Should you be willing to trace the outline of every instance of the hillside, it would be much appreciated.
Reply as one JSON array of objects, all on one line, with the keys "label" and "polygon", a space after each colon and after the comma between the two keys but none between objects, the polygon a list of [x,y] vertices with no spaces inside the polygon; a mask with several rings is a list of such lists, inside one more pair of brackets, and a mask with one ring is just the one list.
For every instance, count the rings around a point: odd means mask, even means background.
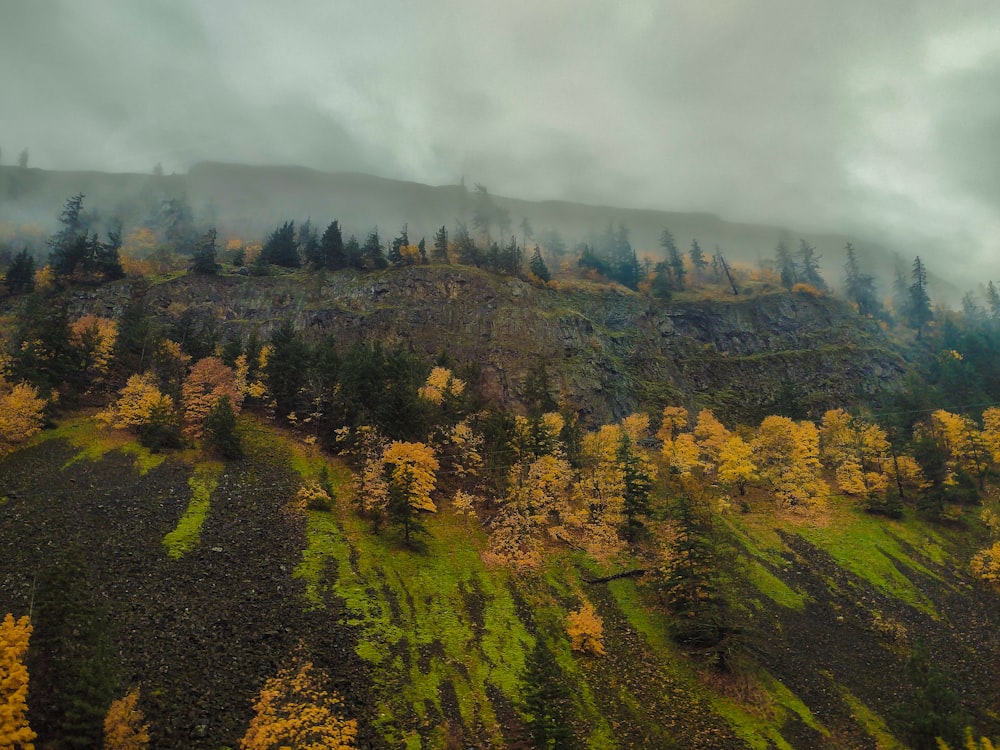
[{"label": "hillside", "polygon": [[[520,704],[525,659],[537,638],[546,640],[571,691],[572,727],[589,748],[895,748],[896,712],[910,693],[902,676],[907,654],[918,640],[927,644],[982,730],[996,732],[1000,693],[994,676],[1000,628],[1000,599],[969,579],[967,564],[974,535],[913,520],[888,521],[865,515],[843,499],[832,499],[826,512],[806,518],[776,513],[756,501],[751,511],[720,516],[733,545],[731,585],[739,594],[736,615],[743,624],[757,665],[736,682],[712,676],[699,659],[675,646],[652,581],[628,578],[590,585],[585,580],[606,571],[585,555],[555,545],[540,573],[525,577],[483,564],[484,536],[479,524],[446,504],[428,522],[424,548],[411,552],[356,517],[344,467],[329,463],[339,499],[332,511],[283,511],[301,481],[314,478],[324,460],[313,450],[250,422],[243,426],[248,457],[222,469],[187,453],[163,458],[101,431],[88,419],[70,420],[2,463],[5,496],[0,511],[0,602],[5,610],[27,611],[34,597],[39,640],[46,637],[46,581],[71,559],[74,600],[95,619],[108,644],[102,663],[115,684],[140,682],[153,748],[234,746],[251,716],[251,704],[262,683],[298,649],[329,671],[347,714],[359,720],[359,747],[514,747],[526,737]],[[563,623],[585,595],[604,621],[604,657],[571,652]],[[37,678],[30,701],[35,726],[46,732],[54,686],[38,658],[29,664]],[[206,506],[195,513],[192,491],[213,476]]]},{"label": "hillside", "polygon": [[[0,166],[0,222],[33,223],[51,229],[66,198],[81,191],[104,217],[115,215],[122,219],[128,232],[148,219],[162,198],[186,195],[200,224],[215,224],[223,234],[233,234],[256,240],[262,238],[283,221],[311,219],[321,225],[338,218],[347,231],[362,237],[376,225],[388,236],[407,224],[412,238],[430,237],[443,223],[450,228],[459,220],[471,226],[474,196],[459,185],[433,186],[354,173],[329,173],[303,168],[206,163],[193,166],[189,173],[163,176],[90,172],[63,172]],[[661,256],[660,239],[663,228],[670,228],[682,250],[696,238],[709,253],[718,245],[730,259],[754,265],[772,257],[779,241],[795,247],[801,238],[817,248],[827,277],[836,285],[842,277],[845,243],[855,242],[865,266],[884,281],[883,290],[893,277],[896,262],[890,250],[871,239],[781,227],[733,223],[711,214],[645,210],[554,201],[534,202],[496,196],[496,204],[508,211],[516,233],[522,219],[527,219],[537,232],[554,228],[570,243],[587,240],[612,225],[625,224],[639,253]],[[931,268],[935,297],[954,301],[960,297],[944,269]],[[911,248],[895,248],[908,262]]]},{"label": "hillside", "polygon": [[[188,275],[158,283],[143,292],[148,307],[166,325],[175,324],[183,314],[214,321],[222,341],[242,338],[255,328],[265,338],[280,321],[290,321],[314,340],[329,333],[343,350],[357,340],[399,343],[430,360],[445,351],[457,362],[477,364],[485,394],[511,403],[523,395],[524,379],[539,362],[546,363],[557,390],[594,425],[617,419],[641,408],[655,408],[676,402],[695,407],[710,407],[741,421],[757,421],[779,402],[804,414],[821,415],[825,409],[892,388],[906,369],[902,354],[873,321],[861,321],[845,303],[832,297],[777,292],[664,303],[622,288],[581,282],[556,291],[468,267],[429,266],[364,274],[294,274],[260,278],[232,275],[210,278]],[[132,285],[124,282],[74,296],[74,314],[120,315],[132,294]]]},{"label": "hillside", "polygon": [[806,284],[785,292],[772,278],[738,270],[741,294],[704,282],[662,297],[568,274],[546,283],[467,266],[401,263],[379,270],[232,269],[205,275],[177,269],[101,282],[81,271],[3,298],[4,368],[0,392],[0,613],[31,617],[27,718],[42,748],[96,747],[118,700],[134,694],[153,748],[272,748],[278,742],[250,741],[251,729],[274,737],[320,715],[352,748],[513,747],[934,750],[940,735],[956,749],[967,726],[986,737],[1000,734],[1000,687],[993,675],[1000,652],[1000,497],[998,322],[984,316],[930,320],[921,330],[868,316]]}]

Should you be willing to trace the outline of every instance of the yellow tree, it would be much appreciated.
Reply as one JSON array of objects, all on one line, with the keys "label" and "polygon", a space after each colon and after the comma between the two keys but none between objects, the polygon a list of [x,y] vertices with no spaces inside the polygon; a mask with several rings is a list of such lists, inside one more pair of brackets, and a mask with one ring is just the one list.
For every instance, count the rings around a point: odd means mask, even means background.
[{"label": "yellow tree", "polygon": [[984,481],[992,456],[988,447],[989,441],[972,419],[942,410],[936,410],[931,414],[932,430],[939,444],[949,456],[949,463],[952,470],[966,470],[978,479],[980,491],[984,486]]},{"label": "yellow tree", "polygon": [[207,357],[197,361],[182,386],[182,402],[186,434],[196,438],[201,436],[205,417],[223,396],[228,396],[233,410],[238,413],[242,400],[236,386],[235,371],[216,357]]},{"label": "yellow tree", "polygon": [[689,419],[687,410],[683,407],[669,406],[664,408],[661,427],[656,436],[665,442],[674,439],[678,433],[686,427]]},{"label": "yellow tree", "polygon": [[603,642],[603,621],[589,601],[584,600],[580,608],[568,615],[566,628],[573,650],[596,656],[605,655],[606,651]]},{"label": "yellow tree", "polygon": [[730,435],[723,443],[719,452],[717,475],[720,482],[725,486],[735,486],[738,490],[740,495],[744,497],[747,484],[758,479],[757,467],[753,459],[753,452],[750,445],[737,435]]},{"label": "yellow tree", "polygon": [[329,679],[324,671],[315,667],[308,661],[293,669],[285,669],[266,681],[254,705],[255,714],[240,744],[241,750],[348,750],[356,747],[357,721],[343,717],[343,701],[339,695],[324,688]]},{"label": "yellow tree", "polygon": [[887,471],[890,448],[886,432],[879,426],[852,416],[841,408],[825,412],[820,429],[821,455],[834,470],[838,486],[846,494],[872,498],[885,492],[890,481]]},{"label": "yellow tree", "polygon": [[705,467],[718,470],[725,443],[730,438],[731,434],[727,428],[718,421],[710,410],[704,408],[698,415],[693,432],[703,456]]},{"label": "yellow tree", "polygon": [[0,624],[0,748],[15,750],[34,750],[33,741],[37,735],[30,729],[27,718],[27,698],[29,675],[23,659],[27,651],[32,629],[29,618],[25,616],[15,620],[12,614],[8,613]]},{"label": "yellow tree", "polygon": [[101,385],[108,372],[113,348],[117,337],[117,324],[110,319],[87,314],[70,325],[70,340],[73,347],[79,351],[83,359],[82,369],[85,377],[92,387]]},{"label": "yellow tree", "polygon": [[155,384],[155,379],[152,373],[148,373],[132,375],[120,391],[118,400],[96,416],[102,421],[114,428],[131,430],[138,433],[153,417],[158,412],[168,413],[173,411],[174,405],[170,397],[161,393]]},{"label": "yellow tree", "polygon": [[46,401],[39,397],[37,389],[24,383],[11,385],[0,376],[0,456],[10,452],[17,446],[30,438],[41,430]]},{"label": "yellow tree", "polygon": [[759,427],[752,445],[755,460],[761,478],[769,484],[780,504],[791,507],[807,507],[826,494],[827,489],[819,474],[819,434],[814,424],[806,421],[797,423],[786,417],[773,415],[765,418]]},{"label": "yellow tree", "polygon": [[132,687],[123,697],[112,702],[104,719],[104,750],[147,750],[149,743],[149,726],[145,721],[143,712],[138,706],[140,691],[138,687]]},{"label": "yellow tree", "polygon": [[437,405],[441,405],[447,396],[456,397],[464,392],[466,385],[464,381],[454,376],[450,369],[442,367],[434,367],[428,377],[425,383],[418,391],[419,396]]},{"label": "yellow tree", "polygon": [[390,481],[402,481],[404,473],[409,473],[408,488],[408,503],[414,510],[433,512],[437,510],[431,495],[436,486],[436,474],[439,468],[439,464],[431,447],[421,442],[403,442],[397,441],[390,444],[383,453],[381,460]]},{"label": "yellow tree", "polygon": [[984,411],[982,415],[983,427],[983,438],[987,448],[990,452],[993,463],[1000,465],[1000,407],[990,407]]}]

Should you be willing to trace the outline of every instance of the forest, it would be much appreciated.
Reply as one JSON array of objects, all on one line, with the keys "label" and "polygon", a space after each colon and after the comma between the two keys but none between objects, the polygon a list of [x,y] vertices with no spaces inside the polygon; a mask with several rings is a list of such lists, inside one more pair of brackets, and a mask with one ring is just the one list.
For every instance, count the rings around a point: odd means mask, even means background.
[{"label": "forest", "polygon": [[[184,680],[159,676],[122,642],[137,620],[124,593],[110,594],[89,534],[39,560],[35,549],[12,550],[1,562],[26,564],[0,585],[2,659],[0,747],[383,747],[831,747],[989,748],[1000,734],[996,626],[1000,618],[1000,294],[992,280],[964,297],[960,311],[933,302],[925,260],[898,261],[894,279],[882,280],[866,270],[864,252],[847,243],[840,278],[825,279],[815,247],[780,243],[756,267],[726,258],[722,248],[680,247],[665,226],[658,247],[636,250],[623,223],[569,245],[557,231],[519,223],[479,184],[471,194],[471,224],[442,225],[431,237],[411,237],[405,224],[389,239],[377,229],[346,237],[341,222],[287,219],[262,238],[228,236],[197,220],[182,194],[165,198],[135,227],[89,210],[81,193],[67,199],[51,236],[32,226],[0,226],[4,280],[0,401],[0,469],[10,476],[0,506],[13,531],[49,515],[29,472],[48,450],[67,459],[53,468],[68,484],[52,495],[69,505],[80,463],[121,462],[108,498],[140,485],[158,498],[170,480],[191,494],[158,502],[180,504],[160,543],[139,551],[151,572],[217,549],[202,540],[203,530],[241,482],[274,490],[243,507],[260,539],[280,526],[282,568],[295,568],[294,583],[262,604],[306,624],[281,632],[226,699],[205,726],[175,728]],[[613,295],[665,319],[678,310],[757,305],[773,300],[836,315],[899,365],[874,388],[815,393],[780,370],[743,388],[771,391],[760,403],[691,388],[637,388],[635,399],[594,412],[574,389],[572,365],[515,351],[501,390],[490,386],[485,364],[442,346],[432,355],[404,331],[347,337],[279,315],[249,321],[232,312],[242,289],[321,291],[335,278],[373,299],[327,296],[321,305],[333,318],[383,298],[364,290],[401,284],[423,269],[431,280],[459,272],[493,294],[564,308]],[[772,610],[837,622],[856,617],[902,693],[860,698],[860,671],[828,679],[814,714],[776,675],[781,661],[763,645],[786,627]],[[318,611],[338,611],[349,655],[337,660],[314,622]],[[659,665],[656,688],[627,683],[645,652]],[[463,602],[466,619],[450,620],[438,581]],[[843,344],[834,332],[801,346],[814,353]],[[976,623],[987,626],[947,656],[952,637]],[[823,576],[795,583],[792,568],[808,560]],[[101,514],[129,513],[130,504],[107,498]],[[126,520],[107,518],[101,527],[128,536]],[[487,302],[454,294],[446,304],[463,307]],[[707,717],[685,726],[683,716],[701,705]],[[407,315],[432,303],[414,296]],[[602,347],[590,320],[588,347]],[[869,356],[849,344],[846,358]]]}]

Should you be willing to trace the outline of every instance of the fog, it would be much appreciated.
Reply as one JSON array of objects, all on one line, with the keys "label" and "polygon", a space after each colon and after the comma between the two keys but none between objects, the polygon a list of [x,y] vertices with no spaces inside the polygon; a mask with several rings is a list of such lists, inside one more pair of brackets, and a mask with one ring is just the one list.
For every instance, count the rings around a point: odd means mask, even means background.
[{"label": "fog", "polygon": [[98,0],[0,0],[0,150],[7,165],[28,147],[32,167],[149,172],[156,164],[181,173],[200,160],[302,165],[325,170],[350,170],[435,184],[484,182],[493,193],[528,199],[565,199],[628,207],[714,212],[731,220],[866,235],[910,255],[921,251],[934,269],[961,262],[966,281],[1000,277],[1000,148],[1000,3],[786,0],[754,2],[511,0],[503,3],[299,0],[295,3]]}]

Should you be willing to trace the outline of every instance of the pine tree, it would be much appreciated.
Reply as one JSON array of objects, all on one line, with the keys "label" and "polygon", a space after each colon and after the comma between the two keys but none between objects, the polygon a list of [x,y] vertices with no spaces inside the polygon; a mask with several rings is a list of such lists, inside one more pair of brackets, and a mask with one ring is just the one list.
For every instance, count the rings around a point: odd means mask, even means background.
[{"label": "pine tree", "polygon": [[291,321],[285,319],[272,333],[270,341],[271,351],[265,366],[265,376],[268,388],[275,401],[276,414],[284,418],[290,413],[296,411],[300,403],[300,389],[304,386],[309,364],[309,347],[295,329]]},{"label": "pine tree", "polygon": [[34,284],[35,262],[33,257],[27,249],[22,249],[13,259],[5,274],[4,282],[10,295],[29,293],[34,290]]},{"label": "pine tree", "polygon": [[881,304],[878,299],[874,278],[871,274],[863,273],[860,269],[855,250],[851,243],[846,244],[847,260],[845,267],[845,288],[847,299],[857,305],[859,314],[864,316],[878,314],[881,310]]},{"label": "pine tree", "polygon": [[236,459],[242,457],[242,448],[239,437],[236,431],[237,421],[229,396],[222,396],[204,418],[203,431],[205,444],[219,453],[224,459]]},{"label": "pine tree", "polygon": [[623,430],[617,450],[617,459],[622,472],[623,482],[623,513],[625,520],[622,531],[625,538],[633,542],[639,537],[642,527],[641,516],[648,516],[650,512],[650,496],[654,477],[651,465],[634,445],[628,433]]},{"label": "pine tree", "polygon": [[361,253],[363,260],[365,270],[376,270],[386,268],[388,263],[383,251],[377,227],[370,231],[362,248]]},{"label": "pine tree", "polygon": [[789,290],[799,281],[799,274],[791,252],[783,241],[778,244],[776,251],[776,264],[780,277],[782,286]]},{"label": "pine tree", "polygon": [[702,278],[704,268],[708,265],[697,239],[693,239],[689,252],[689,256],[696,278],[700,281]]},{"label": "pine tree", "polygon": [[301,264],[298,252],[298,246],[295,235],[295,226],[293,221],[286,221],[269,236],[263,246],[259,257],[262,263],[288,268],[297,268]]},{"label": "pine tree", "polygon": [[349,266],[339,221],[335,220],[329,224],[315,248],[315,252],[312,257],[306,256],[307,262],[315,269],[326,269],[335,271]]},{"label": "pine tree", "polygon": [[686,272],[682,255],[679,250],[672,234],[668,228],[664,228],[661,234],[660,243],[665,252],[665,259],[666,267],[669,268],[671,287],[679,292],[684,289],[684,281]]},{"label": "pine tree", "polygon": [[917,641],[906,667],[906,672],[914,691],[910,701],[899,709],[897,713],[904,730],[904,734],[913,750],[938,750],[938,738],[958,748],[964,734],[964,729],[968,722],[957,695],[948,684],[945,676],[935,668],[931,656],[923,642]]},{"label": "pine tree", "polygon": [[531,273],[542,281],[547,283],[550,279],[550,275],[547,267],[541,255],[539,246],[536,245],[532,256],[529,263],[529,269]]},{"label": "pine tree", "polygon": [[408,226],[404,224],[403,228],[398,236],[392,240],[388,255],[388,260],[391,265],[396,266],[401,265],[403,260],[402,256],[401,249],[409,245],[408,230]]},{"label": "pine tree", "polygon": [[191,271],[196,274],[213,275],[217,274],[221,267],[217,260],[217,235],[216,230],[213,226],[196,242],[190,266]]},{"label": "pine tree", "polygon": [[66,200],[59,221],[62,227],[49,241],[49,264],[57,275],[68,276],[74,273],[86,260],[89,250],[89,221],[83,211],[84,196],[81,192]]},{"label": "pine tree", "polygon": [[929,297],[927,293],[927,276],[926,269],[918,255],[913,262],[911,278],[912,282],[908,289],[909,299],[908,319],[910,324],[917,332],[917,338],[921,339],[926,326],[933,318]]},{"label": "pine tree", "polygon": [[528,725],[535,747],[556,750],[573,748],[578,746],[572,731],[573,703],[569,685],[559,667],[554,655],[545,644],[543,639],[539,634],[534,647],[525,660],[525,669],[522,676],[524,708],[529,717]]},{"label": "pine tree", "polygon": [[313,226],[310,219],[307,218],[300,226],[298,232],[298,249],[301,257],[308,263],[310,258],[314,258],[318,253],[319,243],[316,230]]},{"label": "pine tree", "polygon": [[446,227],[443,224],[435,234],[433,247],[431,255],[432,261],[436,263],[449,264],[448,247],[448,235]]},{"label": "pine tree", "polygon": [[819,271],[819,265],[820,257],[816,252],[815,248],[809,244],[804,240],[800,240],[799,259],[800,257],[799,267],[801,270],[801,281],[812,286],[818,290],[825,291],[827,286]]}]

